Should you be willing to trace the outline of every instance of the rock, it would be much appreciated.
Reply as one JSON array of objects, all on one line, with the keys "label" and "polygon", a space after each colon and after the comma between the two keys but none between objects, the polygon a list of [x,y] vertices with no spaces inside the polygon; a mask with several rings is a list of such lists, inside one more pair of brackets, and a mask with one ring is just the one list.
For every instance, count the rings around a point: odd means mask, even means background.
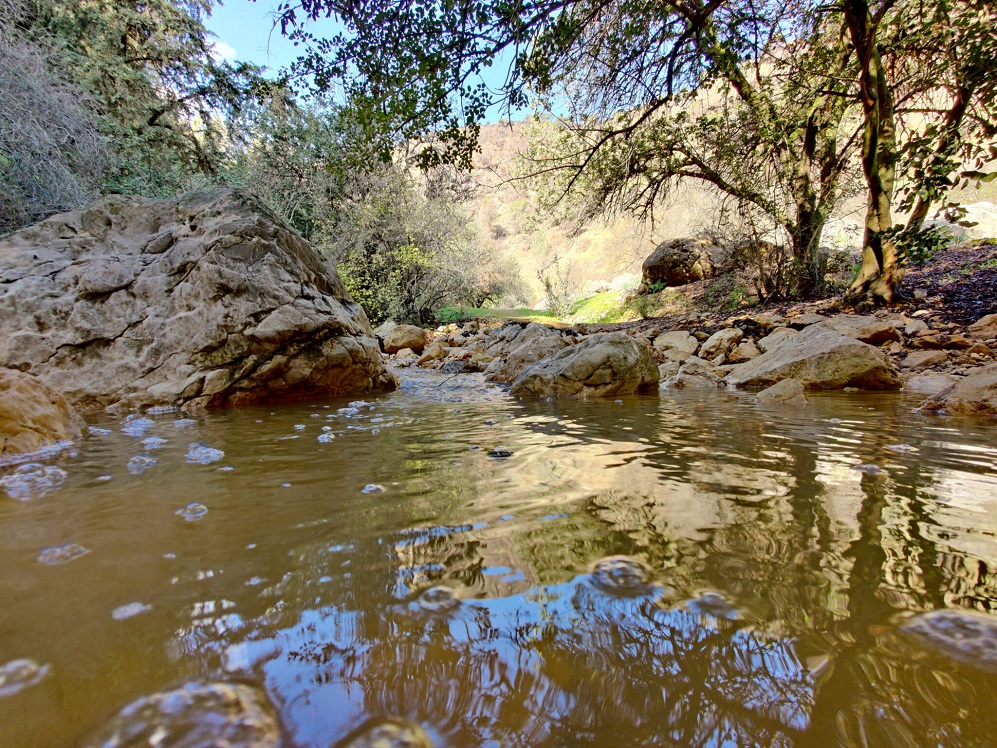
[{"label": "rock", "polygon": [[704,342],[699,350],[698,357],[709,360],[719,356],[727,356],[734,347],[740,342],[744,335],[743,331],[737,328],[723,329],[715,333]]},{"label": "rock", "polygon": [[342,741],[336,744],[334,748],[433,748],[434,744],[428,733],[419,725],[396,719],[366,725],[348,736]]},{"label": "rock", "polygon": [[0,369],[0,464],[16,456],[32,453],[49,446],[78,439],[82,432],[84,422],[63,396],[32,375],[8,369]]},{"label": "rock", "polygon": [[994,351],[989,347],[981,343],[975,343],[965,352],[973,356],[990,358],[994,357]]},{"label": "rock", "polygon": [[659,365],[659,381],[663,383],[669,378],[678,374],[680,367],[680,362],[669,361]]},{"label": "rock", "polygon": [[979,319],[969,326],[968,331],[969,336],[973,338],[982,340],[997,339],[997,314],[989,314]]},{"label": "rock", "polygon": [[923,410],[970,415],[997,415],[997,363],[977,369],[958,382],[948,387],[922,403],[919,407]]},{"label": "rock", "polygon": [[695,337],[684,331],[672,331],[657,336],[654,341],[653,347],[666,358],[673,361],[682,361],[695,354],[699,347],[699,342]]},{"label": "rock", "polygon": [[[528,340],[517,347],[502,359],[495,359],[486,371],[486,379],[499,382],[512,383],[529,365],[541,360],[555,355],[571,343],[567,340],[554,332],[554,334]],[[515,343],[519,343],[520,338],[516,338]]]},{"label": "rock", "polygon": [[899,376],[884,353],[869,345],[843,335],[831,329],[817,325],[804,329],[795,336],[760,356],[735,368],[726,378],[727,383],[736,386],[769,386],[787,378],[795,378],[807,389],[838,389],[849,386],[871,389],[897,389],[901,383]]},{"label": "rock", "polygon": [[661,243],[643,263],[641,291],[646,294],[657,284],[673,287],[712,277],[714,270],[713,257],[719,247],[709,238],[690,239],[684,238]]},{"label": "rock", "polygon": [[601,333],[590,336],[576,345],[565,349],[553,357],[541,360],[527,367],[512,385],[512,394],[588,396],[607,396],[632,393],[659,382],[659,371],[649,348],[623,333]]},{"label": "rock", "polygon": [[936,350],[965,350],[972,347],[973,341],[961,335],[935,334],[926,334],[918,337],[910,343],[911,347],[923,349]]},{"label": "rock", "polygon": [[762,352],[754,341],[747,340],[736,346],[727,356],[727,363],[732,364],[738,364],[746,362],[760,356]]},{"label": "rock", "polygon": [[925,644],[972,667],[997,673],[997,617],[974,610],[954,609],[939,609],[916,615],[900,627],[903,632],[918,639]]},{"label": "rock", "polygon": [[920,335],[927,334],[931,331],[929,327],[923,320],[915,319],[907,323],[904,328],[904,333],[909,337],[914,337]]},{"label": "rock", "polygon": [[427,364],[431,364],[444,358],[446,356],[442,342],[436,341],[425,348],[423,353],[417,360],[417,365],[423,366]]},{"label": "rock", "polygon": [[716,389],[721,386],[724,372],[709,362],[697,357],[689,357],[680,367],[677,373],[665,382],[665,387],[680,389]]},{"label": "rock", "polygon": [[910,370],[921,370],[945,363],[948,359],[948,355],[942,351],[910,351],[900,364],[902,368]]},{"label": "rock", "polygon": [[814,313],[804,313],[804,314],[786,319],[786,325],[793,329],[800,330],[806,327],[826,321],[828,318],[822,315]]},{"label": "rock", "polygon": [[432,338],[432,333],[422,328],[411,325],[397,325],[384,337],[383,346],[386,353],[395,353],[404,348],[410,349],[416,353],[421,353]]},{"label": "rock", "polygon": [[205,190],[167,201],[109,195],[90,208],[59,215],[0,239],[0,364],[39,376],[78,407],[134,407],[157,404],[211,406],[268,399],[343,394],[397,386],[397,378],[387,370],[364,312],[351,298],[330,261],[251,196],[232,190]]},{"label": "rock", "polygon": [[923,373],[916,374],[905,379],[903,387],[904,391],[915,392],[930,395],[940,392],[950,386],[959,382],[960,378],[950,374],[940,373]]},{"label": "rock", "polygon": [[136,700],[122,710],[91,740],[83,743],[92,748],[112,746],[252,746],[256,748],[276,748],[282,743],[279,720],[276,710],[263,692],[250,686],[234,683],[192,683],[172,691],[156,693]]},{"label": "rock", "polygon": [[756,401],[763,404],[785,404],[802,405],[806,403],[805,390],[803,384],[795,379],[789,378],[780,381],[756,394]]},{"label": "rock", "polygon": [[397,323],[392,320],[388,319],[376,328],[374,330],[374,334],[379,341],[383,343],[384,339],[397,327]]},{"label": "rock", "polygon": [[841,314],[833,317],[819,324],[832,329],[842,334],[868,344],[875,345],[893,341],[900,341],[901,337],[896,327],[884,321],[872,316],[852,315]]},{"label": "rock", "polygon": [[796,335],[798,332],[790,328],[777,328],[767,336],[758,340],[758,347],[763,353],[767,353],[782,343]]},{"label": "rock", "polygon": [[903,352],[904,349],[902,344],[896,341],[893,341],[886,346],[886,351],[893,355],[898,355]]}]

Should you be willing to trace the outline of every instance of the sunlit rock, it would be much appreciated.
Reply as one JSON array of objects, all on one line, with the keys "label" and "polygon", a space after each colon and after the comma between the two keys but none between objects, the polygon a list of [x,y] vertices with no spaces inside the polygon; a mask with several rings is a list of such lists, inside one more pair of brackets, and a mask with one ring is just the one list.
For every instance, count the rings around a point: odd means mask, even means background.
[{"label": "sunlit rock", "polygon": [[921,410],[964,415],[997,415],[997,363],[977,369],[957,383],[950,386],[920,404]]},{"label": "sunlit rock", "polygon": [[797,379],[785,379],[759,392],[756,396],[756,401],[762,404],[806,405],[806,400],[804,386]]},{"label": "sunlit rock", "polygon": [[277,711],[262,691],[246,685],[230,683],[193,683],[171,691],[161,692],[140,698],[127,706],[106,724],[96,736],[84,743],[87,748],[115,748],[127,746],[141,746],[205,748],[209,746],[225,746],[229,748],[276,748],[282,743]]},{"label": "sunlit rock", "polygon": [[331,262],[251,195],[232,190],[203,190],[170,200],[110,195],[87,209],[61,214],[0,239],[0,364],[41,376],[75,405],[135,407],[158,405],[214,406],[267,399],[342,394],[396,386],[397,379],[385,366],[365,313],[351,298]]},{"label": "sunlit rock", "polygon": [[382,341],[385,352],[390,353],[396,353],[404,349],[408,349],[417,354],[422,352],[432,338],[432,333],[422,328],[411,325],[397,325],[386,334]]}]

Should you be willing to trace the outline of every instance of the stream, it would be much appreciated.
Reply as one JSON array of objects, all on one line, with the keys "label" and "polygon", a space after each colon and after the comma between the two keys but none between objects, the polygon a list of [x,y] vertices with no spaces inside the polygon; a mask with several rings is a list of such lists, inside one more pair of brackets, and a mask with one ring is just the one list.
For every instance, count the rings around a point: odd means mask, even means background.
[{"label": "stream", "polygon": [[[227,709],[203,684],[238,684],[260,697],[279,722],[279,735],[240,744],[299,746],[828,746],[993,746],[997,722],[997,618],[983,617],[997,602],[997,422],[916,414],[917,396],[862,393],[811,394],[805,408],[761,407],[750,392],[671,391],[599,401],[519,399],[475,376],[406,372],[402,388],[392,394],[206,412],[89,416],[89,434],[69,452],[0,473],[0,746],[195,745],[161,736],[213,734]],[[187,684],[201,684],[184,699],[156,699]],[[966,615],[922,615],[946,608]]]}]

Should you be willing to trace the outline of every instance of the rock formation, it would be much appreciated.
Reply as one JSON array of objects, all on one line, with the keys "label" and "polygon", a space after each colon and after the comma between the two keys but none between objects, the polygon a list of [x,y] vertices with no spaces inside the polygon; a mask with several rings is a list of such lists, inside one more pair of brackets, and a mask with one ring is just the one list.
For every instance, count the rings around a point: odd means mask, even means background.
[{"label": "rock formation", "polygon": [[37,375],[81,407],[133,407],[157,404],[212,406],[284,398],[343,394],[395,387],[397,379],[385,366],[364,312],[350,297],[332,264],[261,204],[240,192],[218,190],[193,193],[172,201],[110,196],[89,209],[58,215],[0,240],[0,365]]},{"label": "rock formation", "polygon": [[63,396],[33,376],[8,369],[0,369],[0,462],[4,462],[19,455],[32,453],[51,445],[74,440],[80,437],[83,421]]}]

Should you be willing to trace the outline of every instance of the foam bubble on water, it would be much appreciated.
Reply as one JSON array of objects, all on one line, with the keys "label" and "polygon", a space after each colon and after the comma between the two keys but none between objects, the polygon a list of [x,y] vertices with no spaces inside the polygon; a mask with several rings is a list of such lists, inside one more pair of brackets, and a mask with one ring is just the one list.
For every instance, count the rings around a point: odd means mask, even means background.
[{"label": "foam bubble on water", "polygon": [[327,426],[323,426],[321,430],[324,432],[329,432],[333,430],[331,426],[325,425]]},{"label": "foam bubble on water", "polygon": [[109,435],[112,433],[110,429],[101,428],[93,426],[88,426],[88,434],[95,436],[104,436]]},{"label": "foam bubble on water", "polygon": [[328,443],[334,441],[335,437],[332,433],[323,433],[317,437],[317,441],[321,443]]},{"label": "foam bubble on water", "polygon": [[144,436],[148,430],[155,425],[151,419],[143,417],[137,416],[133,414],[127,417],[125,423],[121,429],[122,433],[136,438]]},{"label": "foam bubble on water", "polygon": [[864,463],[853,466],[852,469],[871,476],[876,475],[882,472],[882,469],[878,466],[874,464],[868,464]]},{"label": "foam bubble on water", "polygon": [[377,435],[380,433],[380,429],[378,428],[372,428],[370,432],[371,434],[376,436]]},{"label": "foam bubble on water", "polygon": [[151,605],[138,602],[133,602],[118,607],[113,610],[111,615],[114,620],[124,620],[141,614],[149,611],[153,608]]},{"label": "foam bubble on water", "polygon": [[446,613],[457,609],[460,605],[460,601],[453,590],[445,586],[439,585],[423,590],[418,596],[416,600],[416,605],[420,610],[431,613]]},{"label": "foam bubble on water", "polygon": [[175,514],[182,517],[189,522],[194,522],[199,520],[208,512],[208,508],[202,504],[197,502],[192,502],[184,507],[176,511]]},{"label": "foam bubble on water", "polygon": [[364,486],[361,490],[362,493],[367,494],[376,494],[385,493],[386,489],[383,485],[370,483]]},{"label": "foam bubble on water", "polygon": [[174,428],[187,428],[196,425],[196,420],[188,418],[179,419],[174,422]]},{"label": "foam bubble on water", "polygon": [[48,665],[40,665],[31,659],[15,659],[0,665],[0,697],[5,697],[13,695],[40,682],[48,673],[50,669]]},{"label": "foam bubble on water", "polygon": [[209,447],[200,442],[189,443],[186,459],[187,463],[207,465],[220,460],[224,458],[225,454],[222,450]]},{"label": "foam bubble on water", "polygon": [[147,455],[137,455],[129,460],[127,466],[128,472],[136,476],[145,470],[157,464],[157,459]]},{"label": "foam bubble on water", "polygon": [[915,453],[919,451],[917,448],[905,443],[889,445],[884,448],[895,453],[903,454],[910,453]]},{"label": "foam bubble on water", "polygon": [[225,465],[227,466],[222,466],[218,468],[218,471],[225,472],[229,472],[234,470],[234,467],[230,465]]},{"label": "foam bubble on water", "polygon": [[162,437],[154,436],[143,438],[140,443],[145,449],[149,450],[162,448],[168,441]]},{"label": "foam bubble on water", "polygon": [[156,406],[152,406],[147,408],[145,412],[149,415],[161,415],[174,413],[178,411],[177,406],[171,405],[160,405]]},{"label": "foam bubble on water", "polygon": [[48,565],[60,565],[76,559],[88,554],[90,550],[76,543],[69,543],[63,545],[46,547],[41,550],[36,558],[36,562]]},{"label": "foam bubble on water", "polygon": [[295,424],[294,426],[294,430],[298,431],[302,431],[306,429],[306,426],[303,424]]},{"label": "foam bubble on water", "polygon": [[342,416],[351,417],[358,414],[359,412],[356,408],[350,407],[345,408],[341,408],[337,410],[337,413]]},{"label": "foam bubble on water", "polygon": [[359,409],[365,407],[373,408],[373,403],[368,402],[363,400],[359,400],[348,403],[350,408]]},{"label": "foam bubble on water", "polygon": [[26,501],[43,496],[50,492],[59,488],[66,480],[67,472],[58,467],[45,465],[40,463],[27,463],[18,467],[14,471],[0,479],[0,485],[9,497],[22,501]]},{"label": "foam bubble on water", "polygon": [[99,482],[106,482],[112,480],[113,476],[109,474],[105,474],[97,477],[95,480]]}]

